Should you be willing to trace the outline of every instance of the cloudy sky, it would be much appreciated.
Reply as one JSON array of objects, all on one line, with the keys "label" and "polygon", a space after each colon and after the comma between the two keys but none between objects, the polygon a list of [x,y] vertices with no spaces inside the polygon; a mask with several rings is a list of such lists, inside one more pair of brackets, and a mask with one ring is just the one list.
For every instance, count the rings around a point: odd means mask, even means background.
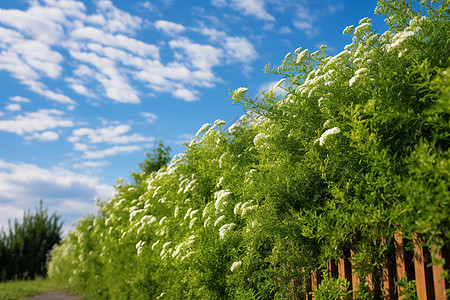
[{"label": "cloudy sky", "polygon": [[383,29],[383,17],[372,15],[377,1],[337,0],[135,0],[0,0],[0,226],[7,224],[8,219],[21,218],[24,209],[34,209],[42,198],[49,209],[62,215],[67,229],[77,218],[89,212],[95,212],[94,197],[108,199],[118,178],[129,180],[130,171],[138,171],[138,164],[145,158],[144,153],[151,150],[156,140],[172,148],[172,155],[183,151],[183,147],[203,124],[220,118],[230,124],[243,113],[242,107],[235,106],[227,99],[229,91],[242,86],[249,88],[250,95],[256,96],[261,89],[267,89],[280,78],[262,71],[266,64],[279,65],[286,54],[301,46],[314,51],[321,44],[327,44],[330,56],[339,52],[351,39],[342,35],[342,30],[367,16],[374,18],[374,28]]}]

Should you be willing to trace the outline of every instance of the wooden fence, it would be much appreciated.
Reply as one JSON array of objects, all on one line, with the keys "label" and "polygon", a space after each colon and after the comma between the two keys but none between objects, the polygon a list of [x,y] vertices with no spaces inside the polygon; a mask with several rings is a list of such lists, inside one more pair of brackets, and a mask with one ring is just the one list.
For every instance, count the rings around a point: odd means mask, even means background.
[{"label": "wooden fence", "polygon": [[[440,259],[444,258],[446,263],[443,269],[436,265],[430,266],[431,260],[431,256],[430,252],[427,248],[420,245],[420,238],[417,234],[413,237],[414,251],[409,251],[405,248],[407,241],[398,232],[394,239],[395,259],[385,259],[383,266],[382,275],[371,274],[366,277],[369,287],[374,299],[397,300],[408,300],[403,296],[399,296],[402,288],[394,284],[406,275],[409,280],[415,280],[417,293],[419,300],[446,300],[445,290],[450,288],[449,282],[441,278],[444,269],[448,271],[450,263],[450,256],[447,248],[438,250],[435,258]],[[354,255],[353,250],[344,251],[344,257],[340,258],[338,262],[333,261],[328,263],[328,269],[330,276],[337,278],[345,279],[350,283],[349,290],[356,291],[360,281],[358,276],[353,271],[352,264],[349,259]],[[291,293],[290,299],[314,300],[310,292],[316,290],[321,281],[321,272],[316,270],[311,275],[310,279],[305,283],[306,291],[300,298]],[[353,292],[353,298],[358,298],[357,292]]]}]

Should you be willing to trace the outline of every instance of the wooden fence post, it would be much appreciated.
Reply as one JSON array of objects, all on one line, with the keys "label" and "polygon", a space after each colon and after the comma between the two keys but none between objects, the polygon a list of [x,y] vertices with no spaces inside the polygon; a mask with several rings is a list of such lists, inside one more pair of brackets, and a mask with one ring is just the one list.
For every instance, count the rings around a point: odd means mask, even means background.
[{"label": "wooden fence post", "polygon": [[[394,300],[396,299],[395,295],[394,286],[394,278],[393,273],[391,267],[391,263],[387,257],[385,257],[383,261],[382,281],[383,285],[383,291],[384,299],[387,300]],[[382,237],[382,244],[386,246],[387,242],[386,238]]]},{"label": "wooden fence post", "polygon": [[[395,255],[396,261],[396,265],[397,281],[399,281],[402,277],[406,275],[406,269],[405,260],[404,249],[403,238],[400,232],[399,231],[394,234]],[[403,289],[403,288],[399,286],[397,286],[398,295]],[[405,298],[405,296],[399,296],[398,299],[401,300]]]},{"label": "wooden fence post", "polygon": [[430,300],[434,299],[434,288],[432,282],[432,272],[430,268],[427,268],[428,262],[424,254],[424,249],[420,244],[421,240],[417,232],[413,235],[414,251],[414,265],[416,281],[417,297],[418,295],[419,300]]},{"label": "wooden fence post", "polygon": [[[447,298],[445,295],[445,290],[450,288],[450,283],[443,278],[440,277],[444,270],[441,267],[437,265],[432,265],[433,275],[433,279],[435,295],[436,300],[446,300]],[[435,255],[436,259],[440,260],[444,259],[445,261],[444,269],[449,270],[450,268],[450,254],[448,248],[444,247],[436,251]]]}]

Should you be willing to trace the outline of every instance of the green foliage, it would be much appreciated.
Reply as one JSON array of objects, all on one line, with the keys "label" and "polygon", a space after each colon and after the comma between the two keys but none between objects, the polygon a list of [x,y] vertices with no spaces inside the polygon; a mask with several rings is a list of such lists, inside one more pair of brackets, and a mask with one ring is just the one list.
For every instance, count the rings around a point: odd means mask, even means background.
[{"label": "green foliage", "polygon": [[54,245],[60,242],[62,223],[59,216],[55,213],[49,217],[47,209],[44,209],[42,199],[39,206],[34,212],[26,211],[21,223],[16,219],[12,225],[9,219],[9,229],[6,233],[3,229],[0,233],[0,281],[19,279],[32,279],[38,276],[45,276],[47,272],[46,267],[47,256]]},{"label": "green foliage", "polygon": [[[449,246],[450,228],[450,202],[449,187],[450,37],[447,2],[379,1],[376,11],[385,14],[389,30],[382,34],[373,32],[370,18],[363,18],[357,27],[347,27],[343,32],[352,36],[352,43],[336,56],[328,56],[324,45],[314,52],[300,49],[286,56],[280,67],[265,70],[285,76],[274,88],[255,100],[246,96],[247,88],[240,88],[230,94],[232,101],[243,105],[248,112],[226,130],[221,120],[203,126],[180,155],[175,156],[167,167],[148,169],[149,163],[141,165],[142,172],[133,175],[135,183],[118,182],[114,199],[100,203],[99,214],[81,220],[62,245],[53,249],[49,272],[52,277],[67,281],[91,299],[283,299],[300,296],[306,289],[301,283],[316,269],[325,269],[328,262],[343,256],[346,251],[354,250],[352,261],[361,283],[356,292],[364,299],[370,299],[365,276],[371,273],[380,273],[384,258],[393,254],[388,244],[399,229],[407,238],[419,231],[424,245],[432,249]],[[350,296],[346,291],[348,282],[332,279],[323,281],[316,295],[317,300]],[[406,278],[400,283],[409,288],[413,284],[412,278]],[[275,87],[286,90],[285,96],[275,96]],[[158,161],[162,150],[149,157],[149,161]]]}]

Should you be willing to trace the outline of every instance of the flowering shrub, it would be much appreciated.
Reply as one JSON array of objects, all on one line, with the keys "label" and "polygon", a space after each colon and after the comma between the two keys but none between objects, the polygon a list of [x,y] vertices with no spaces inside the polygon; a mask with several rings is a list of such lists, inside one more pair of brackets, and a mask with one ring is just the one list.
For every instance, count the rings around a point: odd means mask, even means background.
[{"label": "flowering shrub", "polygon": [[[366,300],[371,296],[364,283],[366,274],[381,272],[383,258],[392,251],[381,238],[391,239],[398,229],[409,237],[419,230],[424,244],[435,250],[450,243],[449,145],[450,71],[449,63],[450,39],[447,2],[421,1],[419,6],[412,1],[379,1],[376,12],[385,14],[389,30],[382,34],[373,32],[370,18],[363,18],[357,27],[348,26],[343,33],[352,35],[352,43],[336,56],[328,56],[324,45],[314,52],[300,48],[286,56],[280,67],[268,71],[285,76],[276,86],[286,91],[285,96],[276,96],[273,88],[256,99],[246,97],[247,88],[239,88],[231,94],[231,101],[244,105],[248,112],[226,130],[222,120],[203,126],[181,154],[174,157],[169,165],[151,173],[141,173],[134,184],[118,183],[114,199],[100,203],[98,215],[84,218],[62,244],[53,250],[49,268],[50,276],[68,281],[90,298],[165,299],[285,299],[288,293],[300,294],[305,288],[300,283],[316,268],[323,269],[330,260],[339,258],[349,248],[356,253],[352,259],[362,283],[357,294]],[[326,299],[347,282],[339,280],[325,280],[316,293],[317,298]]]}]

